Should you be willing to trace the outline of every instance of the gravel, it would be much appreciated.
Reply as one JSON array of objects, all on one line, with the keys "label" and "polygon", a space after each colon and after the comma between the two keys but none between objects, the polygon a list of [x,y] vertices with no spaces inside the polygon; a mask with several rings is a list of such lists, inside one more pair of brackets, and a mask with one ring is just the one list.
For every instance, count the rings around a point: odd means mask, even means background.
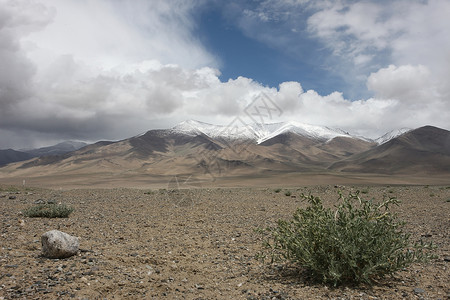
[{"label": "gravel", "polygon": [[[445,299],[450,293],[450,268],[447,260],[450,255],[450,217],[450,188],[445,186],[359,186],[313,186],[284,189],[277,194],[274,189],[244,188],[220,188],[181,190],[171,194],[164,190],[108,189],[50,190],[35,188],[9,190],[9,187],[0,187],[0,217],[0,299],[109,299],[113,298],[148,299],[287,299],[416,299],[421,296],[430,299]],[[406,228],[414,241],[421,238],[437,244],[436,259],[427,264],[416,264],[390,278],[380,280],[373,286],[342,287],[332,288],[311,282],[291,266],[264,264],[254,257],[262,248],[262,237],[255,233],[255,228],[273,225],[280,218],[289,218],[297,207],[305,205],[300,198],[301,193],[321,196],[327,206],[336,203],[338,188],[345,193],[357,189],[365,190],[363,197],[381,199],[383,195],[396,196],[404,202],[394,209],[408,223]],[[80,253],[65,259],[50,259],[42,257],[39,237],[45,232],[55,229],[80,237]],[[41,199],[54,199],[75,209],[69,218],[59,219],[25,218],[19,213]],[[179,201],[174,195],[191,201]],[[292,197],[284,196],[288,189]],[[16,199],[8,199],[13,193]]]}]

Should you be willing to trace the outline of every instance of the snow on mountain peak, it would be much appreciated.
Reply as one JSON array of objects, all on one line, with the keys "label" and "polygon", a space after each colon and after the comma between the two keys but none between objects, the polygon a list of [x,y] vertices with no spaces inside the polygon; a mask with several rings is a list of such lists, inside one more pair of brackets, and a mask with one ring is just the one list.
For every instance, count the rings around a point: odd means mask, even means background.
[{"label": "snow on mountain peak", "polygon": [[329,127],[307,124],[294,121],[285,122],[272,124],[269,124],[266,126],[272,129],[270,133],[265,135],[257,141],[261,143],[280,134],[288,132],[292,132],[301,135],[315,138],[319,139],[330,140],[336,137],[341,136],[348,137],[352,137],[351,135],[339,129],[329,128]]},{"label": "snow on mountain peak", "polygon": [[238,124],[238,122],[232,124],[228,126],[210,124],[193,120],[189,120],[181,123],[172,128],[173,131],[184,134],[193,135],[204,134],[212,138],[241,139],[249,139],[253,140],[259,144],[276,136],[285,133],[290,132],[305,136],[326,140],[327,141],[339,136],[346,137],[355,137],[342,130],[322,126],[306,124],[294,121],[266,124]]},{"label": "snow on mountain peak", "polygon": [[399,128],[401,129],[396,129],[391,131],[376,139],[375,140],[376,143],[380,145],[385,143],[399,136],[412,130],[411,128]]},{"label": "snow on mountain peak", "polygon": [[172,128],[173,131],[190,135],[195,135],[204,134],[210,137],[216,137],[221,135],[221,132],[226,130],[226,126],[214,125],[194,120],[187,120],[179,124]]}]

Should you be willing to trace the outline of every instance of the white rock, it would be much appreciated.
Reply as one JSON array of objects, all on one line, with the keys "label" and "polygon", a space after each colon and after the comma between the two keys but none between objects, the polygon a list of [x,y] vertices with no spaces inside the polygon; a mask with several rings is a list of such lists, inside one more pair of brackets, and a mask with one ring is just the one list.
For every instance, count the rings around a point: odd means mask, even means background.
[{"label": "white rock", "polygon": [[41,238],[42,248],[42,253],[44,257],[51,258],[66,258],[74,255],[78,252],[79,248],[79,242],[78,238],[57,230],[52,230],[43,234]]}]

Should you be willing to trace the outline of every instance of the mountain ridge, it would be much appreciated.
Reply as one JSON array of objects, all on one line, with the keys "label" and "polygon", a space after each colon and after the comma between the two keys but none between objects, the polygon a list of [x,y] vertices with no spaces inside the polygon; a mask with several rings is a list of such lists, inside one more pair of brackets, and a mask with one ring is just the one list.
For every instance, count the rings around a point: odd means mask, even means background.
[{"label": "mountain ridge", "polygon": [[153,180],[175,176],[204,179],[229,178],[251,178],[263,176],[280,176],[280,174],[335,174],[332,176],[348,176],[344,174],[384,174],[388,175],[441,174],[450,174],[450,131],[431,126],[426,126],[400,134],[380,145],[374,141],[355,137],[346,132],[322,127],[310,127],[312,131],[307,131],[297,123],[276,123],[259,132],[268,134],[263,140],[253,134],[251,139],[244,138],[247,133],[233,137],[224,127],[203,123],[199,128],[188,123],[180,127],[152,130],[140,135],[114,142],[103,141],[85,146],[75,151],[57,155],[40,157],[22,162],[16,162],[0,168],[0,179],[25,178],[77,178],[81,181],[91,178],[121,177],[125,180],[132,178],[149,178]]},{"label": "mountain ridge", "polygon": [[286,132],[295,132],[295,133],[320,139],[330,140],[338,136],[344,136],[354,138],[370,140],[370,139],[359,137],[355,135],[352,135],[345,131],[340,129],[324,126],[314,125],[292,121],[274,123],[262,124],[247,124],[239,126],[232,124],[230,126],[209,124],[207,123],[194,120],[190,120],[179,123],[171,129],[177,132],[187,134],[194,134],[202,133],[212,138],[241,139],[248,139],[256,141],[259,144],[273,137]]},{"label": "mountain ridge", "polygon": [[369,172],[391,174],[397,173],[416,172],[420,169],[422,171],[450,173],[450,131],[432,126],[424,126],[413,130],[410,130],[372,149],[362,152],[342,161],[332,164],[329,168],[333,170],[337,170],[347,172]]},{"label": "mountain ridge", "polygon": [[78,141],[66,141],[54,145],[45,147],[28,149],[21,149],[17,150],[11,149],[0,150],[0,166],[6,165],[10,163],[18,162],[28,160],[32,158],[46,156],[61,155],[78,150],[79,149],[88,145],[87,143]]}]

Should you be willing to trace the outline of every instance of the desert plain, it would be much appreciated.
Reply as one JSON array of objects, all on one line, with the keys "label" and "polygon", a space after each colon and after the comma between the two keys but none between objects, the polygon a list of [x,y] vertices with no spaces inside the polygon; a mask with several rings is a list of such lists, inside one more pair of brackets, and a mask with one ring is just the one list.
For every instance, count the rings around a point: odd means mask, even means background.
[{"label": "desert plain", "polygon": [[[450,183],[444,184],[446,178],[442,178],[435,184],[417,184],[421,180],[417,178],[408,183],[384,184],[378,179],[369,184],[360,181],[355,185],[345,181],[338,184],[325,183],[314,185],[312,180],[285,183],[281,181],[255,181],[253,185],[239,186],[238,182],[224,182],[222,187],[193,185],[186,189],[181,185],[152,186],[147,188],[134,181],[139,188],[72,186],[13,186],[6,184],[0,185],[0,299],[450,299]],[[275,225],[277,219],[289,219],[297,208],[307,206],[300,196],[312,194],[321,197],[327,207],[337,204],[338,190],[345,194],[361,190],[361,197],[379,200],[393,195],[403,202],[393,209],[400,219],[407,222],[405,229],[414,241],[421,239],[436,244],[436,258],[427,263],[417,263],[391,277],[376,281],[374,285],[332,287],[310,281],[305,274],[286,264],[270,264],[256,258],[262,250],[264,237],[256,233],[256,229]],[[66,259],[49,259],[41,256],[41,235],[54,228],[80,238],[80,253]],[[52,201],[72,206],[75,211],[67,218],[46,219],[25,217],[22,212],[39,201]]]}]

